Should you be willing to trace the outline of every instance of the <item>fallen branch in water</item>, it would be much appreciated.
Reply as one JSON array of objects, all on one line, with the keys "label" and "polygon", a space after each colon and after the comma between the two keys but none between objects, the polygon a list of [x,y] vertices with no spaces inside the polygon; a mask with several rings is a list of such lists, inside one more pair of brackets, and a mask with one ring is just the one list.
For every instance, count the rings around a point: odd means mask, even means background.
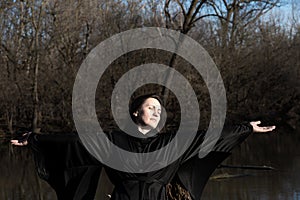
[{"label": "fallen branch in water", "polygon": [[239,165],[241,166],[235,165],[219,165],[219,168],[233,168],[246,169],[261,170],[276,170],[276,169],[270,166],[262,165],[264,166],[248,165]]},{"label": "fallen branch in water", "polygon": [[211,177],[210,176],[210,180],[217,180],[224,179],[233,178],[237,178],[241,177],[250,176],[250,174],[232,174],[224,173],[222,174],[215,175]]}]

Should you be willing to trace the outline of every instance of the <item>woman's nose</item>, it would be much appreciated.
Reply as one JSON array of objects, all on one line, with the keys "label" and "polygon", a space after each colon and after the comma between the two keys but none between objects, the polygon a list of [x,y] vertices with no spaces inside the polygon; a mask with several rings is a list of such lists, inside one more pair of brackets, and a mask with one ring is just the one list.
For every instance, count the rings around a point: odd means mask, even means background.
[{"label": "woman's nose", "polygon": [[154,116],[158,116],[159,114],[158,115],[158,110],[155,109],[153,113]]}]

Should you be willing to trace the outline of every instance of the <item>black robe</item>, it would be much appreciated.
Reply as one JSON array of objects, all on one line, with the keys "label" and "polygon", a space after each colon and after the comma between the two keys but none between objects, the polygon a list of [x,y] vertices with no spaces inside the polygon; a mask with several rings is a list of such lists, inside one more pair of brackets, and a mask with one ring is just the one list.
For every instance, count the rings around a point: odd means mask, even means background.
[{"label": "black robe", "polygon": [[[130,173],[116,170],[102,164],[96,159],[90,155],[81,142],[77,134],[49,135],[34,134],[30,136],[29,141],[33,150],[37,171],[40,177],[48,182],[55,191],[59,200],[78,199],[94,199],[100,173],[102,168],[105,168],[107,175],[115,187],[111,199],[114,200],[166,200],[166,185],[171,182],[174,177],[180,180],[181,184],[190,192],[192,199],[200,199],[204,186],[215,169],[224,159],[230,155],[230,151],[248,137],[252,131],[252,127],[249,123],[228,127],[223,129],[221,136],[211,152],[206,157],[199,159],[198,154],[205,132],[199,131],[188,149],[175,161],[166,167],[155,171],[144,173]],[[159,133],[146,138],[139,138],[120,132],[112,132],[106,135],[112,142],[122,148],[132,152],[150,152],[159,149],[170,142],[175,134],[172,133]]]}]

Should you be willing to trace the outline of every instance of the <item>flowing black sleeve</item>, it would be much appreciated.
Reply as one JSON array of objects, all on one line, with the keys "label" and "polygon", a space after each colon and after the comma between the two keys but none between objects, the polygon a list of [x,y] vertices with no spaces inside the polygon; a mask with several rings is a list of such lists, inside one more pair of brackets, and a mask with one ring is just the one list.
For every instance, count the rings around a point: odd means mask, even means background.
[{"label": "flowing black sleeve", "polygon": [[78,199],[94,199],[101,170],[101,163],[89,154],[82,144],[77,134],[73,133],[71,134],[32,134],[29,138],[29,143],[33,152],[37,172],[40,177],[48,182],[55,191],[59,200]]},{"label": "flowing black sleeve", "polygon": [[179,178],[180,182],[190,193],[191,197],[195,200],[199,200],[206,184],[210,176],[218,166],[222,162],[230,155],[230,151],[245,140],[253,131],[252,126],[248,123],[232,126],[226,126],[223,130],[219,139],[211,152],[203,158],[200,159],[197,154],[197,150],[199,153],[201,143],[204,137],[202,132],[196,136],[200,137],[195,139],[193,144],[187,155],[186,155],[177,173],[177,177]]}]

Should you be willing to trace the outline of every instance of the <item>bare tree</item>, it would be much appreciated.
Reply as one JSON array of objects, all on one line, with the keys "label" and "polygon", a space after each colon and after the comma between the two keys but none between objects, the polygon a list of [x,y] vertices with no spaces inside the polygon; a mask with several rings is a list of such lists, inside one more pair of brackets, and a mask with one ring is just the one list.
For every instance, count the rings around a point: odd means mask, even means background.
[{"label": "bare tree", "polygon": [[[236,39],[238,35],[238,30],[244,30],[249,24],[253,23],[261,17],[262,15],[270,10],[278,4],[280,0],[265,1],[249,0],[251,1],[237,0],[219,0],[215,1],[209,0],[196,0],[190,1],[170,0],[166,0],[164,8],[167,28],[172,28],[180,31],[185,34],[188,34],[189,32],[196,24],[199,20],[215,17],[220,23],[220,27],[221,37],[220,37],[222,52],[231,51],[235,44]],[[169,66],[174,67],[176,64],[176,54],[174,54],[170,61]],[[171,71],[166,79],[166,86],[168,87],[173,77]],[[168,98],[168,90],[163,90],[164,99]],[[224,63],[224,53],[221,53],[220,63]]]}]

